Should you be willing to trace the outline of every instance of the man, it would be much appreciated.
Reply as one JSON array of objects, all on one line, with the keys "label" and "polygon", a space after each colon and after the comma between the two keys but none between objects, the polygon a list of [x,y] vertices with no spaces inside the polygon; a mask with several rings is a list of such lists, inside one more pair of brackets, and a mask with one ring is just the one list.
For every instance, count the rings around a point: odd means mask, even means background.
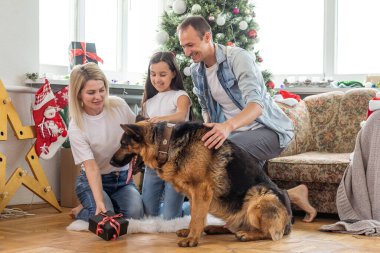
[{"label": "man", "polygon": [[[193,91],[197,96],[199,100],[205,125],[213,128],[201,138],[208,148],[219,148],[227,138],[234,142],[262,162],[262,167],[266,160],[276,157],[287,147],[294,135],[294,129],[291,121],[267,93],[261,72],[258,68],[252,55],[245,50],[237,47],[226,47],[213,42],[211,28],[206,20],[199,16],[193,16],[184,20],[177,28],[180,43],[186,56],[191,57],[194,63],[190,67],[194,87]],[[288,190],[290,200],[305,211],[306,215],[303,221],[312,222],[317,213],[308,200],[308,188],[304,185],[300,185]]]}]

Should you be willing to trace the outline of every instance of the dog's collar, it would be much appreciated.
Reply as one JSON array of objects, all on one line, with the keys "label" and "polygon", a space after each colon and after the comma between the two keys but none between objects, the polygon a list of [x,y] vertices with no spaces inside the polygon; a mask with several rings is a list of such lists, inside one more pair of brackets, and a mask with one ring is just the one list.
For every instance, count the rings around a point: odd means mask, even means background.
[{"label": "dog's collar", "polygon": [[169,144],[173,128],[174,125],[170,124],[170,125],[167,124],[164,129],[163,131],[163,135],[162,140],[159,144],[158,149],[158,155],[157,159],[158,163],[158,167],[160,168],[167,162],[168,158],[168,156]]}]

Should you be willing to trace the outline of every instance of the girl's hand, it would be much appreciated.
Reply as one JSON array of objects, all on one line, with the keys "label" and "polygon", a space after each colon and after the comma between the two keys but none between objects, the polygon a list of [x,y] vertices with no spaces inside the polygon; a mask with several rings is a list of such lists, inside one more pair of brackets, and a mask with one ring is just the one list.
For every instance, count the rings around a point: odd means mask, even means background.
[{"label": "girl's hand", "polygon": [[208,127],[209,127],[213,128],[205,134],[202,138],[202,141],[205,141],[204,145],[208,148],[210,149],[215,147],[215,149],[218,149],[224,142],[228,137],[231,132],[231,127],[228,123],[224,122],[225,123],[205,123],[204,125]]},{"label": "girl's hand", "polygon": [[148,120],[149,122],[153,123],[157,123],[165,120],[161,119],[163,118],[159,116],[156,117],[153,117]]}]

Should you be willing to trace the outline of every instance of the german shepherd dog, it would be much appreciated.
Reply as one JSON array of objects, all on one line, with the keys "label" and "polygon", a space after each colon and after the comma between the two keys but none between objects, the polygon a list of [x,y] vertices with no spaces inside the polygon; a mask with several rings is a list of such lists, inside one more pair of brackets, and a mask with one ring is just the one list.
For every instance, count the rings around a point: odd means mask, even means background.
[{"label": "german shepherd dog", "polygon": [[[278,240],[290,233],[292,216],[289,198],[286,191],[280,189],[274,184],[260,167],[258,161],[248,153],[227,139],[219,149],[208,149],[200,138],[211,129],[198,122],[187,122],[178,124],[173,127],[170,138],[165,140],[164,133],[168,127],[165,121],[155,124],[143,121],[137,123],[121,125],[125,132],[122,137],[120,149],[112,157],[111,164],[115,166],[123,166],[131,161],[135,155],[140,155],[147,166],[154,169],[162,179],[172,184],[177,191],[185,193],[190,202],[191,210],[191,220],[188,229],[177,230],[177,236],[182,237],[177,244],[182,247],[196,247],[202,233],[211,234],[234,233],[237,239],[241,241],[246,241],[266,239]],[[208,212],[226,222],[225,226],[204,226]],[[167,144],[168,148],[165,161],[160,161],[159,156],[164,152],[158,150],[161,144]]]}]

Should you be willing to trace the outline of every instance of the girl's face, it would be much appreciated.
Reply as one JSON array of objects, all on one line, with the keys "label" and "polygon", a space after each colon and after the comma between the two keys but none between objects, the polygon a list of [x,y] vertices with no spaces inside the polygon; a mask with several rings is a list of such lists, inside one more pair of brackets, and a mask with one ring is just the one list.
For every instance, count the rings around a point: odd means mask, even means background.
[{"label": "girl's face", "polygon": [[153,85],[158,92],[163,92],[171,90],[170,85],[172,81],[176,74],[174,71],[171,71],[167,63],[162,61],[162,62],[151,64],[150,69],[150,78]]},{"label": "girl's face", "polygon": [[104,106],[104,101],[106,94],[106,90],[104,82],[101,80],[88,80],[82,89],[79,95],[79,99],[83,102],[83,108],[85,112],[89,115],[96,115],[100,114],[103,110]]}]

